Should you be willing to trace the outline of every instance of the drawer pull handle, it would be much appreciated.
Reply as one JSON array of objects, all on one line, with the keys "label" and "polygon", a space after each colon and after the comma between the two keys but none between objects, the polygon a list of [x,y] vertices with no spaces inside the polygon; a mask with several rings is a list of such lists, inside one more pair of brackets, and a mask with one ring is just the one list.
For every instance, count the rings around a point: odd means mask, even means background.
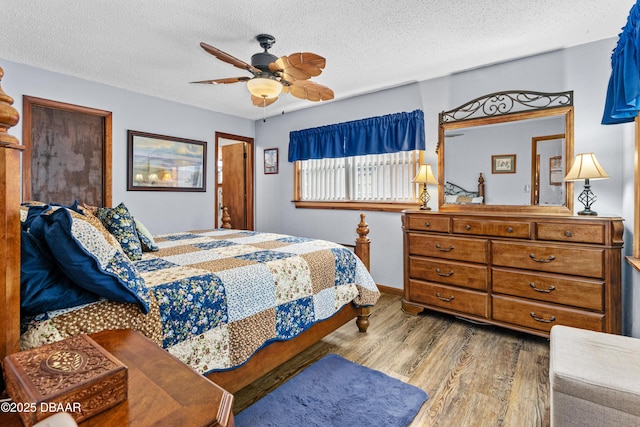
[{"label": "drawer pull handle", "polygon": [[472,227],[468,224],[464,226],[466,227],[465,228],[466,230],[470,230],[471,228]]},{"label": "drawer pull handle", "polygon": [[436,268],[436,271],[439,276],[445,277],[449,277],[453,275],[454,273],[454,271],[452,270],[448,273],[442,273],[440,269],[438,268]]},{"label": "drawer pull handle", "polygon": [[548,263],[554,260],[555,260],[555,256],[552,255],[547,258],[549,259],[540,259],[536,258],[535,254],[530,254],[529,257],[536,262],[543,263]]},{"label": "drawer pull handle", "polygon": [[439,245],[441,244],[436,244],[435,247],[442,252],[449,252],[453,250],[454,250],[454,246],[452,245],[451,244],[449,248],[443,248]]},{"label": "drawer pull handle", "polygon": [[440,293],[438,293],[440,292],[436,293],[437,298],[441,300],[446,302],[450,302],[450,301],[454,300],[454,296],[452,295],[448,298],[442,297]]},{"label": "drawer pull handle", "polygon": [[509,227],[508,226],[506,230],[508,233],[512,233],[513,232],[513,228],[510,226]]},{"label": "drawer pull handle", "polygon": [[426,227],[430,227],[430,222],[425,222],[424,225]]},{"label": "drawer pull handle", "polygon": [[564,233],[566,237],[572,237],[573,235],[573,233],[571,231],[567,230],[568,231],[564,231],[566,232]]},{"label": "drawer pull handle", "polygon": [[529,285],[533,290],[538,292],[549,293],[555,290],[555,286],[551,285],[548,289],[545,289],[537,288],[535,283],[531,282]]},{"label": "drawer pull handle", "polygon": [[546,323],[551,323],[555,321],[556,320],[554,316],[550,316],[548,320],[543,318],[537,317],[535,314],[535,312],[530,312],[530,316],[535,320],[539,322]]}]

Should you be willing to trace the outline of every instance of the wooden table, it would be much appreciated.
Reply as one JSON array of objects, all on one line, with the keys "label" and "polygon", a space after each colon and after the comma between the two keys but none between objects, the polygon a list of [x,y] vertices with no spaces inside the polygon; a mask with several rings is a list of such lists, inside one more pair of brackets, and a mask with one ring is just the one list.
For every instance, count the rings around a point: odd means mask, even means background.
[{"label": "wooden table", "polygon": [[[81,423],[82,427],[95,426],[219,426],[230,427],[234,426],[232,410],[233,396],[171,355],[139,333],[131,330],[102,331],[91,336],[94,340],[128,367],[128,400]],[[17,414],[0,413],[0,425],[8,427],[23,426]]]}]

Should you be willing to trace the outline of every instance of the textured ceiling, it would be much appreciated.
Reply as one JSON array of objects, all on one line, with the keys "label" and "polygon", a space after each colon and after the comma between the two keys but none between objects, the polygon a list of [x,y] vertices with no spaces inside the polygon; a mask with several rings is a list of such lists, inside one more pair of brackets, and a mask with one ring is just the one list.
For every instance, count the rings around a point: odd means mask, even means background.
[{"label": "textured ceiling", "polygon": [[318,104],[285,95],[265,110],[252,105],[246,84],[216,85],[193,85],[190,81],[251,75],[205,53],[198,44],[203,41],[247,62],[253,53],[262,51],[254,37],[261,33],[272,34],[277,40],[270,52],[277,56],[303,51],[313,52],[328,58],[324,72],[313,80],[334,89],[336,100],[416,81],[429,79],[480,66],[617,36],[635,0],[445,0],[342,0],[224,1],[202,0],[0,0],[2,15],[0,26],[0,57],[13,61],[219,112],[255,119],[313,106]]}]

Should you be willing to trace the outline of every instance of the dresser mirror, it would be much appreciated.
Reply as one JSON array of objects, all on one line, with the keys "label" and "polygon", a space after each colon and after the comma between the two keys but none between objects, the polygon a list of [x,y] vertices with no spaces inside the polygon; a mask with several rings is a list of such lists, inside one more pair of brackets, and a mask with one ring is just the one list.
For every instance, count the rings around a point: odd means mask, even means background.
[{"label": "dresser mirror", "polygon": [[436,150],[438,154],[438,197],[440,211],[457,212],[471,212],[480,211],[568,215],[573,214],[573,184],[563,180],[574,160],[573,119],[573,92],[548,93],[525,91],[507,91],[493,93],[473,100],[454,109],[439,114],[439,140]]}]

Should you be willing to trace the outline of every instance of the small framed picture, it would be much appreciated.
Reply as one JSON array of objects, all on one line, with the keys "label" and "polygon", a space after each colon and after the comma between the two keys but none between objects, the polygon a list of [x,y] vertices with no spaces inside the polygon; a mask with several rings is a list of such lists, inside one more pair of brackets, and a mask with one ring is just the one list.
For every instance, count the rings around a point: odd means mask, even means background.
[{"label": "small framed picture", "polygon": [[278,148],[264,149],[264,174],[278,174]]},{"label": "small framed picture", "polygon": [[509,173],[516,173],[516,154],[508,154],[506,155],[492,155],[492,174]]},{"label": "small framed picture", "polygon": [[562,156],[555,156],[550,158],[550,185],[555,185],[557,186],[562,185],[564,177],[562,171]]}]

